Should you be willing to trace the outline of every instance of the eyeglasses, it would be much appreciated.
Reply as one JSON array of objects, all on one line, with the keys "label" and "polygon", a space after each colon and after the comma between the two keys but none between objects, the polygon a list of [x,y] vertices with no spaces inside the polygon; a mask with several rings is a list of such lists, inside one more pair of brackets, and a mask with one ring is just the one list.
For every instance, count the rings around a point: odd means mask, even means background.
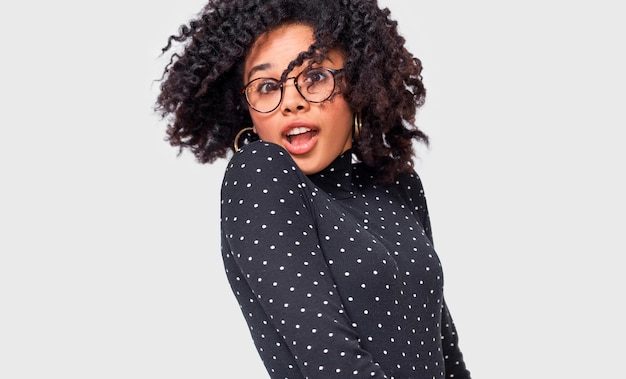
[{"label": "eyeglasses", "polygon": [[314,67],[305,70],[294,77],[288,77],[282,82],[274,78],[264,77],[254,79],[244,86],[241,92],[245,95],[246,100],[250,107],[256,111],[262,113],[268,113],[274,111],[280,104],[282,100],[284,89],[284,83],[290,79],[294,79],[294,85],[300,95],[307,101],[313,103],[321,103],[330,99],[335,92],[335,75],[344,69],[334,69],[323,67]]}]

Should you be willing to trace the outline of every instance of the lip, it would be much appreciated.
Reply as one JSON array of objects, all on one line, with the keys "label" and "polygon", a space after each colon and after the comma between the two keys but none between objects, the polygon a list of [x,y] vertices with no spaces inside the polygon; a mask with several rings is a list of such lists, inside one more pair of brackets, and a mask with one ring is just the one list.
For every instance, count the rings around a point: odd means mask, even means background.
[{"label": "lip", "polygon": [[[303,121],[296,121],[290,123],[282,129],[282,138],[283,146],[291,155],[300,155],[308,153],[314,148],[318,141],[319,129],[311,124]],[[311,133],[310,138],[303,141],[301,139],[297,139],[297,141],[293,141],[289,136],[295,129],[299,129],[301,128],[308,129],[307,133]]]}]

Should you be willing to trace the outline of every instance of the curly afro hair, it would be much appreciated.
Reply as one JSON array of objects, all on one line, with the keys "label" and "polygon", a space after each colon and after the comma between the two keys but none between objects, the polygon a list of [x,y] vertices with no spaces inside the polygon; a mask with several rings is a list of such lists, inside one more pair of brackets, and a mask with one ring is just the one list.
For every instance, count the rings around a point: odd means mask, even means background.
[{"label": "curly afro hair", "polygon": [[173,49],[177,43],[180,47],[179,52],[173,52],[160,80],[160,92],[157,98],[155,109],[167,122],[167,140],[173,146],[190,149],[200,163],[211,163],[232,153],[235,135],[243,128],[252,124],[247,105],[240,90],[243,84],[243,65],[247,53],[257,38],[268,31],[289,23],[305,24],[313,27],[315,41],[308,50],[297,56],[283,74],[284,79],[290,70],[306,61],[319,62],[330,49],[339,48],[346,54],[344,73],[346,86],[340,90],[351,108],[362,113],[362,129],[359,138],[354,141],[353,152],[360,161],[371,168],[378,182],[391,183],[400,172],[411,170],[413,166],[413,139],[428,144],[428,138],[415,124],[416,110],[424,103],[425,91],[421,78],[422,64],[405,47],[405,39],[398,34],[396,21],[392,20],[388,9],[379,7],[376,0],[210,0],[204,9],[189,23],[181,26],[177,34],[169,37],[163,53]]}]

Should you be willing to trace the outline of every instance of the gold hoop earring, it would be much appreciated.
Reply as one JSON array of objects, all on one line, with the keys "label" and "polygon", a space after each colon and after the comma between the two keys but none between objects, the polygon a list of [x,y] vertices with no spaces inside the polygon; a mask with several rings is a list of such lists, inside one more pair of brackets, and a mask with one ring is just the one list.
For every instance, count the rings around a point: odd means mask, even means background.
[{"label": "gold hoop earring", "polygon": [[353,135],[356,140],[360,137],[362,128],[362,123],[361,112],[357,112],[354,114],[353,129]]},{"label": "gold hoop earring", "polygon": [[247,127],[242,129],[236,134],[236,135],[234,139],[234,148],[235,152],[238,152],[240,150],[239,145],[239,140],[245,132],[253,132],[255,128],[251,127]]}]

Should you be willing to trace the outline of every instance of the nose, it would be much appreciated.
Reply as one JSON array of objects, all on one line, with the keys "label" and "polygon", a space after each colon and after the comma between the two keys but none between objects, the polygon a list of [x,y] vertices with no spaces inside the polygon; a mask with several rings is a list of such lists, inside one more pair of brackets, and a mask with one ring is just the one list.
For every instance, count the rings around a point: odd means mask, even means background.
[{"label": "nose", "polygon": [[288,113],[292,112],[306,109],[310,105],[308,101],[301,95],[296,86],[296,78],[292,77],[287,79],[283,85],[283,97],[282,102],[280,107],[282,112]]}]

